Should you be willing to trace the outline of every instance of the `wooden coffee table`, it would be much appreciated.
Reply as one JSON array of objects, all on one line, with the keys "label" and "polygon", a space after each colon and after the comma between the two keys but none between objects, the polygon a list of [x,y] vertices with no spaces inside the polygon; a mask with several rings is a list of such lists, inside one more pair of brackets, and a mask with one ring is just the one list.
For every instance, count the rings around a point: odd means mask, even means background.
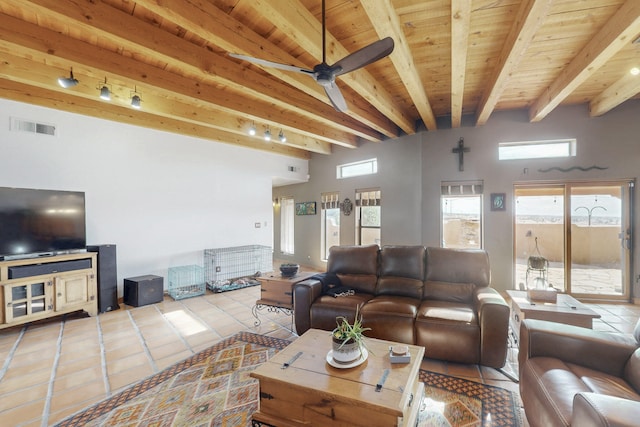
[{"label": "wooden coffee table", "polygon": [[[391,364],[389,358],[389,348],[392,342],[367,338],[368,358],[360,366],[344,369],[334,368],[325,360],[331,347],[331,336],[329,331],[310,329],[282,351],[250,374],[260,382],[260,410],[254,414],[254,421],[277,426],[328,426],[332,425],[353,426],[411,426],[415,425],[425,386],[418,379],[419,370],[425,348],[417,346],[408,346],[411,356],[411,362],[406,364]],[[379,392],[376,387],[386,373],[386,378]],[[283,369],[283,365],[302,352],[287,368]]]},{"label": "wooden coffee table", "polygon": [[511,318],[510,323],[514,336],[519,340],[520,324],[524,318],[544,320],[589,328],[592,328],[592,319],[601,317],[600,315],[569,295],[558,293],[556,303],[530,301],[526,291],[511,290],[507,290],[507,293],[511,299]]}]

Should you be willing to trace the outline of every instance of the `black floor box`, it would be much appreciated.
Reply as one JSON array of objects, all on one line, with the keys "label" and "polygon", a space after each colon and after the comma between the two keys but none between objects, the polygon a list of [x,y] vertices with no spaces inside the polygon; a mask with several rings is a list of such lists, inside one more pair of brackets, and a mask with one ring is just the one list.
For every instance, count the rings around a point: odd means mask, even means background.
[{"label": "black floor box", "polygon": [[145,275],[143,276],[133,277],[124,279],[124,303],[131,306],[142,306],[163,301],[163,277],[152,275]]}]

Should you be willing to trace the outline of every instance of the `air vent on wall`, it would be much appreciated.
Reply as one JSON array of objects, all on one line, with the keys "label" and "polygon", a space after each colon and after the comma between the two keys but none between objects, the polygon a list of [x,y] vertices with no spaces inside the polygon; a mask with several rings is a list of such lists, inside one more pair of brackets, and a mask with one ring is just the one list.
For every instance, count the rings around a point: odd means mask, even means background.
[{"label": "air vent on wall", "polygon": [[33,133],[52,136],[56,136],[56,129],[55,125],[34,122],[32,121],[12,117],[10,123],[10,130],[13,131]]}]

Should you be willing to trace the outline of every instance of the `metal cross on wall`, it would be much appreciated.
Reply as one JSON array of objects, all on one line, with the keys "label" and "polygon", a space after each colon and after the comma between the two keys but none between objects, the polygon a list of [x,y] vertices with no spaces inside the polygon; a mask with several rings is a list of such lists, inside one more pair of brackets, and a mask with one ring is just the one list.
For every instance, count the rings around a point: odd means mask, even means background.
[{"label": "metal cross on wall", "polygon": [[462,136],[458,142],[458,144],[457,148],[452,149],[452,153],[458,154],[459,166],[459,171],[464,171],[464,153],[470,151],[470,147],[464,147],[464,138],[463,140]]}]

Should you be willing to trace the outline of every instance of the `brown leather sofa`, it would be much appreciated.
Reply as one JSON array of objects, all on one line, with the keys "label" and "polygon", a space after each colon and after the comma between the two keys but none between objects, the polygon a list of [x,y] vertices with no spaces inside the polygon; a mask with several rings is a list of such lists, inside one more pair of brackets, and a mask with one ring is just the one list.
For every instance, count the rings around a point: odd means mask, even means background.
[{"label": "brown leather sofa", "polygon": [[524,319],[521,325],[519,359],[520,392],[528,422],[532,427],[573,426],[585,427],[596,426],[640,426],[640,320],[636,326],[634,337],[596,331],[590,329],[538,320]]},{"label": "brown leather sofa", "polygon": [[[506,359],[509,316],[509,307],[501,295],[490,286],[490,268],[487,253],[481,250],[458,250],[417,246],[385,246],[380,250],[377,245],[365,246],[337,246],[331,248],[325,276],[300,282],[293,288],[295,325],[298,335],[311,328],[330,330],[335,328],[337,316],[344,316],[352,322],[358,309],[365,327],[372,328],[365,334],[376,338],[425,346],[425,357],[463,363],[475,363],[496,368],[502,368]],[[352,295],[334,297],[323,291],[323,279],[328,277],[337,278],[343,288],[356,292]]]}]

